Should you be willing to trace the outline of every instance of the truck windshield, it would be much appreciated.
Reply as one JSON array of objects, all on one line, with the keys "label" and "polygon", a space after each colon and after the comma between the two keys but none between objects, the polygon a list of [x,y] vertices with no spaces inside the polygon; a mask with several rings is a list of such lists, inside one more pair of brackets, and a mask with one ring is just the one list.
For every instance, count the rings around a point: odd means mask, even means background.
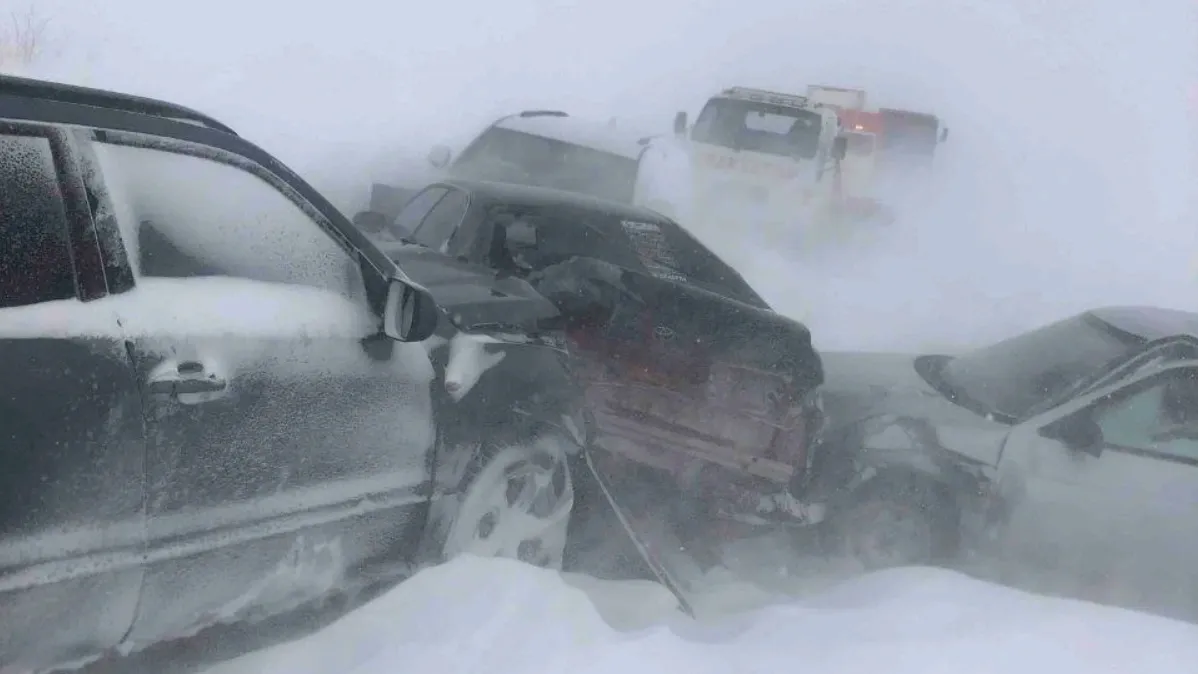
[{"label": "truck windshield", "polygon": [[949,360],[937,375],[948,387],[996,414],[1020,421],[1089,378],[1104,371],[1111,364],[1142,345],[1143,341],[1115,330],[1096,317],[1084,314],[1051,324]]},{"label": "truck windshield", "polygon": [[691,135],[692,141],[730,148],[812,160],[817,154],[822,131],[820,115],[811,111],[766,103],[736,99],[716,98],[708,102],[697,119]]},{"label": "truck windshield", "polygon": [[453,167],[453,173],[459,177],[559,189],[624,203],[633,203],[639,165],[636,159],[513,130],[495,127],[488,130],[466,149]]}]

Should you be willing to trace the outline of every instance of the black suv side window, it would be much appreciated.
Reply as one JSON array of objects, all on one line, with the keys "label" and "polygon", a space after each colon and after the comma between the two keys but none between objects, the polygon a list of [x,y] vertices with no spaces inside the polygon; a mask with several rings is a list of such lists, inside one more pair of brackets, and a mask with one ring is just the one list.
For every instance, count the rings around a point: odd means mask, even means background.
[{"label": "black suv side window", "polygon": [[310,286],[353,297],[363,293],[360,271],[343,246],[332,237],[324,217],[263,168],[238,157],[209,148],[133,134],[106,132],[105,141],[92,144],[136,277],[166,277],[229,276],[263,282]]},{"label": "black suv side window", "polygon": [[460,190],[454,189],[436,204],[413,234],[413,240],[417,243],[445,253],[445,247],[461,223],[467,211],[469,199],[467,194]]},{"label": "black suv side window", "polygon": [[22,306],[41,302],[76,298],[76,289],[68,239],[65,207],[59,184],[50,142],[46,137],[3,134],[0,138],[0,308]]}]

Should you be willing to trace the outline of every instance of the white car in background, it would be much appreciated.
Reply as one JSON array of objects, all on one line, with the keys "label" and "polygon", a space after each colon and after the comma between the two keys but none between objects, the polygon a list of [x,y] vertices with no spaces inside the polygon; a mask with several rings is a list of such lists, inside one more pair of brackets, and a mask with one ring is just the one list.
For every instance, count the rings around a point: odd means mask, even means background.
[{"label": "white car in background", "polygon": [[[654,201],[646,186],[642,170],[642,161],[651,146],[650,139],[607,124],[571,116],[566,112],[551,110],[528,110],[498,118],[455,155],[447,145],[437,145],[430,150],[427,159],[436,172],[432,180],[453,178],[510,183],[563,190],[627,204],[653,205]],[[372,186],[370,210],[393,217],[416,191],[425,185],[397,186],[377,184]]]}]

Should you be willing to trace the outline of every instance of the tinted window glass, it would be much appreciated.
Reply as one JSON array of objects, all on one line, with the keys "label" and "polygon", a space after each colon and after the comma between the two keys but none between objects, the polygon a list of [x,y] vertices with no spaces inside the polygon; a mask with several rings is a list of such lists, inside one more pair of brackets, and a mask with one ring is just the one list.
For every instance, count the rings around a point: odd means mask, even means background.
[{"label": "tinted window glass", "polygon": [[76,297],[74,276],[68,244],[65,207],[59,188],[50,142],[47,138],[8,135],[0,137],[0,307],[11,307]]}]

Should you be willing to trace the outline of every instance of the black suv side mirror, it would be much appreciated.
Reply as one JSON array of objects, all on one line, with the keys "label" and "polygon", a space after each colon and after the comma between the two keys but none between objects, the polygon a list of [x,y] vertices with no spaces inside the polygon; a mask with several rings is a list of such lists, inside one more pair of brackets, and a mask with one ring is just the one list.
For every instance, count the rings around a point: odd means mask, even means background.
[{"label": "black suv side mirror", "polygon": [[1100,456],[1105,442],[1101,428],[1088,414],[1079,413],[1064,418],[1044,428],[1041,433],[1046,437],[1058,440],[1070,450],[1084,453],[1094,456]]},{"label": "black suv side mirror", "polygon": [[389,283],[388,292],[383,319],[384,331],[389,338],[403,342],[421,342],[434,334],[438,323],[438,309],[435,301],[427,290],[411,283],[397,278],[392,278]]}]

